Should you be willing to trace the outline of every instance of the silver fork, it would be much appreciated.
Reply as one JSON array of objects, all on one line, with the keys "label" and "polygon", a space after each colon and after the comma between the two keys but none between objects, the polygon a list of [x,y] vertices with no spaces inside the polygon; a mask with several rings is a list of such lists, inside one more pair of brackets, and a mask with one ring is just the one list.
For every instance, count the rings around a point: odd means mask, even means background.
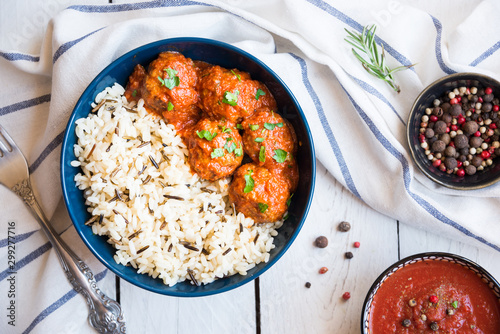
[{"label": "silver fork", "polygon": [[123,314],[120,304],[106,296],[99,288],[92,272],[86,264],[68,247],[51,226],[36,200],[31,187],[29,171],[26,159],[15,143],[0,124],[0,183],[8,187],[22,199],[37,219],[55,250],[68,279],[76,291],[82,294],[86,299],[89,310],[88,320],[98,333],[126,333],[126,328]]}]

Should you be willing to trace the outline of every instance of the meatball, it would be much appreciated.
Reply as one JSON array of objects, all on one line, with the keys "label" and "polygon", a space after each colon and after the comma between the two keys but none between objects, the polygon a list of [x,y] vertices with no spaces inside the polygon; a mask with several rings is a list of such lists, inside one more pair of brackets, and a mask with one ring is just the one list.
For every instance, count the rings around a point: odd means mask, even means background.
[{"label": "meatball", "polygon": [[188,129],[185,133],[185,141],[189,152],[188,161],[191,167],[201,178],[212,181],[231,175],[242,162],[243,158],[243,152],[241,136],[235,128],[228,122],[212,120],[207,118],[203,118],[194,126]]},{"label": "meatball", "polygon": [[138,101],[140,98],[140,88],[146,75],[146,71],[142,65],[139,64],[135,66],[133,73],[129,77],[124,95],[127,99],[127,101]]},{"label": "meatball", "polygon": [[198,81],[198,73],[193,61],[179,53],[173,52],[164,52],[159,54],[159,57],[149,64],[147,73],[144,78],[140,91],[140,95],[144,100],[146,108],[161,115],[168,121],[174,125],[177,130],[181,130],[196,123],[200,119],[201,111],[197,106],[199,99],[199,95],[196,89]]},{"label": "meatball", "polygon": [[291,193],[295,191],[298,185],[299,179],[299,172],[298,165],[295,158],[292,159],[279,166],[273,168],[271,169],[279,174],[284,178],[288,185]]},{"label": "meatball", "polygon": [[254,162],[258,165],[270,168],[280,167],[293,159],[297,149],[295,133],[292,126],[278,114],[267,108],[260,108],[256,113],[242,122],[240,127],[244,130],[242,137],[245,151]]},{"label": "meatball", "polygon": [[200,99],[200,103],[201,109],[211,117],[218,119],[225,119],[236,123],[252,115],[257,108],[266,106],[272,109],[276,109],[276,101],[270,92],[264,84],[258,81],[252,80],[249,74],[236,69],[230,70],[214,65],[201,71],[201,77],[199,85]]},{"label": "meatball", "polygon": [[235,173],[229,188],[229,201],[234,204],[237,211],[243,213],[245,216],[253,218],[256,223],[271,223],[280,220],[288,209],[287,201],[290,197],[290,191],[287,182],[280,173],[276,173],[272,170],[252,163],[248,163],[240,167]]}]

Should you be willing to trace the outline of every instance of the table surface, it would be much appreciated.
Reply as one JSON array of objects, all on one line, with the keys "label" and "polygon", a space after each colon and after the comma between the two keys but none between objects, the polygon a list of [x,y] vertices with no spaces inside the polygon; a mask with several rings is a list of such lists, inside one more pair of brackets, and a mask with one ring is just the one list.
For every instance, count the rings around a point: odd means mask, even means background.
[{"label": "table surface", "polygon": [[[362,305],[368,289],[381,272],[397,260],[416,253],[432,251],[450,252],[464,256],[482,265],[495,277],[500,277],[500,253],[488,248],[473,240],[465,244],[428,231],[419,230],[376,212],[354,196],[339,183],[318,162],[315,196],[306,222],[296,241],[280,261],[258,279],[237,289],[223,294],[200,298],[173,298],[147,292],[109,274],[100,285],[108,294],[119,300],[125,312],[129,333],[163,333],[167,327],[169,333],[338,333],[360,334],[360,318]],[[109,0],[53,0],[49,1],[19,0],[7,0],[8,10],[0,10],[0,49],[37,53],[41,43],[45,27],[50,18],[66,7],[77,3],[108,4]],[[438,18],[446,16],[451,26],[461,21],[480,1],[465,1],[449,0],[443,1],[421,0],[411,2],[411,6],[416,6]],[[312,245],[318,235],[325,235],[329,240],[328,248],[320,249]],[[352,228],[348,233],[337,232],[337,225],[342,221],[351,222]],[[353,252],[354,257],[347,261],[343,254],[348,251]],[[342,299],[343,292],[350,292],[351,297],[347,302]],[[319,274],[318,269],[324,266],[330,270],[325,274]],[[356,240],[362,245],[358,248],[352,247]],[[381,9],[387,6],[386,1],[381,1]],[[124,3],[124,0],[113,0],[112,3]],[[310,289],[305,287],[306,281],[311,283]],[[63,204],[59,210],[64,210]]]}]

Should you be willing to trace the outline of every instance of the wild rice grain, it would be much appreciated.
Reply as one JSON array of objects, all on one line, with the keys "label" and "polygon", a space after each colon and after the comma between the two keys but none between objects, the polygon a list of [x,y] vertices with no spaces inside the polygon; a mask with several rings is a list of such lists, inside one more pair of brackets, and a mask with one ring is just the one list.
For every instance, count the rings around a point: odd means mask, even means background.
[{"label": "wild rice grain", "polygon": [[137,251],[137,254],[139,254],[143,252],[149,248],[151,246],[148,245],[142,248]]},{"label": "wild rice grain", "polygon": [[149,158],[151,162],[152,162],[156,169],[159,169],[159,165],[157,163],[151,155],[149,155]]}]

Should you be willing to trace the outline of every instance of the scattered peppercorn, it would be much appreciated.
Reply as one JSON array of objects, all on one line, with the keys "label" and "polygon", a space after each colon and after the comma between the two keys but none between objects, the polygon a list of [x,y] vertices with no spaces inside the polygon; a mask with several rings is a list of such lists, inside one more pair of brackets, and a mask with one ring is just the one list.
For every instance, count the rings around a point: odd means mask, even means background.
[{"label": "scattered peppercorn", "polygon": [[411,324],[411,320],[409,319],[405,319],[402,321],[402,325],[405,327],[409,327]]},{"label": "scattered peppercorn", "polygon": [[305,285],[306,288],[310,288],[311,287],[311,283],[310,282],[306,282]]},{"label": "scattered peppercorn", "polygon": [[328,268],[326,267],[321,267],[319,270],[319,274],[325,274],[328,270]]},{"label": "scattered peppercorn", "polygon": [[439,329],[439,325],[435,322],[431,322],[430,325],[431,330],[434,331],[438,331]]},{"label": "scattered peppercorn", "polygon": [[338,230],[342,232],[346,232],[350,230],[351,226],[350,223],[346,222],[347,221],[342,221],[338,226]]},{"label": "scattered peppercorn", "polygon": [[352,259],[353,257],[353,253],[351,252],[346,252],[345,254],[345,258],[348,259]]},{"label": "scattered peppercorn", "polygon": [[455,310],[450,308],[447,309],[447,314],[451,316],[451,315],[455,314]]},{"label": "scattered peppercorn", "polygon": [[351,296],[349,292],[345,292],[342,296],[343,299],[346,300],[350,299]]},{"label": "scattered peppercorn", "polygon": [[417,303],[415,299],[411,299],[408,304],[409,304],[410,307],[413,307],[417,305]]},{"label": "scattered peppercorn", "polygon": [[439,299],[436,295],[432,295],[429,297],[429,301],[432,303],[436,303],[440,300]]},{"label": "scattered peppercorn", "polygon": [[317,237],[314,243],[315,246],[319,248],[323,248],[327,247],[328,243],[328,239],[324,236],[321,236]]},{"label": "scattered peppercorn", "polygon": [[422,314],[420,318],[421,318],[422,321],[426,321],[427,320],[427,316],[424,314]]},{"label": "scattered peppercorn", "polygon": [[356,248],[359,248],[360,247],[360,243],[361,242],[358,241],[354,242],[353,246]]}]

